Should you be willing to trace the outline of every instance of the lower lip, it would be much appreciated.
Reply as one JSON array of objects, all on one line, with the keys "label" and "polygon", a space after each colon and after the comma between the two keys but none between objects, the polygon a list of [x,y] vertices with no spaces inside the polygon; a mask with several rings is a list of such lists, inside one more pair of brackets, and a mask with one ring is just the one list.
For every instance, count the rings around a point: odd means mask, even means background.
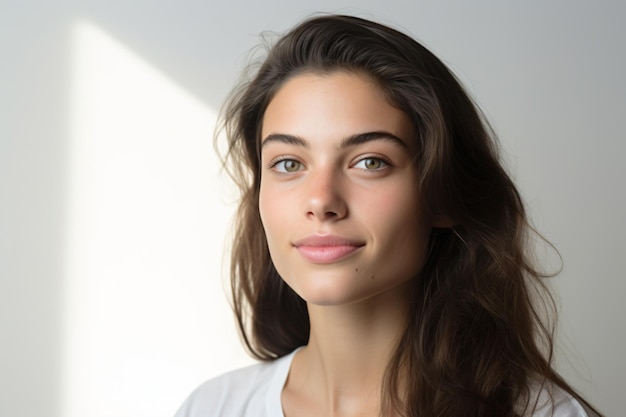
[{"label": "lower lip", "polygon": [[344,245],[339,246],[300,246],[296,247],[299,253],[308,260],[315,263],[333,263],[344,259],[351,255],[360,249],[363,246]]}]

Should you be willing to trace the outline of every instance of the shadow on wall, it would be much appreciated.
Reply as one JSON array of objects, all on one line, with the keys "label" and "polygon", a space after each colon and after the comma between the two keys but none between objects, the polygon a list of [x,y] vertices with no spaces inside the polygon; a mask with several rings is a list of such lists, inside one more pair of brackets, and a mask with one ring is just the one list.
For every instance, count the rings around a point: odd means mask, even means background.
[{"label": "shadow on wall", "polygon": [[[213,345],[204,330],[211,319],[230,318],[219,279],[223,242],[232,209],[219,198],[225,194],[218,182],[218,164],[211,146],[216,113],[183,90],[103,31],[87,21],[78,21],[73,30],[71,133],[67,214],[67,237],[64,294],[62,365],[63,376],[62,415],[66,417],[120,415],[148,416],[171,415],[187,393],[212,370],[205,358],[215,355],[222,357],[234,356],[228,344]],[[197,303],[199,293],[207,295],[201,305]],[[195,370],[189,361],[192,357],[199,362]],[[190,340],[190,334],[197,334],[196,340]]]}]

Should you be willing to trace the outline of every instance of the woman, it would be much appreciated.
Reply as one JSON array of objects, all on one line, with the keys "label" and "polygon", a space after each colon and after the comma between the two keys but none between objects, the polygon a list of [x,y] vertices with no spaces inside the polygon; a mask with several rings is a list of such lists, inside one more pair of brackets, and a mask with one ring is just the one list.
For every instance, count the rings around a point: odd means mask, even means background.
[{"label": "woman", "polygon": [[254,78],[234,93],[226,108],[224,126],[229,142],[227,163],[242,192],[232,259],[232,286],[235,310],[243,338],[250,352],[264,363],[224,375],[201,386],[184,404],[177,416],[452,416],[592,416],[596,412],[551,368],[552,330],[541,318],[544,310],[554,311],[554,304],[529,258],[526,238],[530,230],[519,194],[499,162],[491,131],[455,77],[435,56],[411,38],[388,27],[354,17],[324,15],[304,22],[276,42]]}]

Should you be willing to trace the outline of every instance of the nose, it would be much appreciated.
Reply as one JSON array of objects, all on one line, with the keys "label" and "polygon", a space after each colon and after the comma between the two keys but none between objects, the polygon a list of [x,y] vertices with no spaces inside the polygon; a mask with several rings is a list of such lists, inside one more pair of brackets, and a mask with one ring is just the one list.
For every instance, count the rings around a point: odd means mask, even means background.
[{"label": "nose", "polygon": [[341,177],[329,170],[328,171],[318,172],[310,176],[306,190],[306,216],[312,219],[316,219],[320,221],[335,221],[346,217],[348,210],[342,187]]}]

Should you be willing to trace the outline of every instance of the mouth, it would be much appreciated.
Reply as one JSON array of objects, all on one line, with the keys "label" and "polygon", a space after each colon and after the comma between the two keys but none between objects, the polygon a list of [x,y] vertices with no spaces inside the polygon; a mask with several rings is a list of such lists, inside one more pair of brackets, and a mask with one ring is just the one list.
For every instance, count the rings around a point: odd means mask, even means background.
[{"label": "mouth", "polygon": [[297,241],[293,245],[300,254],[306,259],[311,262],[321,264],[338,262],[350,256],[358,251],[365,246],[365,243],[332,235],[313,235]]}]

